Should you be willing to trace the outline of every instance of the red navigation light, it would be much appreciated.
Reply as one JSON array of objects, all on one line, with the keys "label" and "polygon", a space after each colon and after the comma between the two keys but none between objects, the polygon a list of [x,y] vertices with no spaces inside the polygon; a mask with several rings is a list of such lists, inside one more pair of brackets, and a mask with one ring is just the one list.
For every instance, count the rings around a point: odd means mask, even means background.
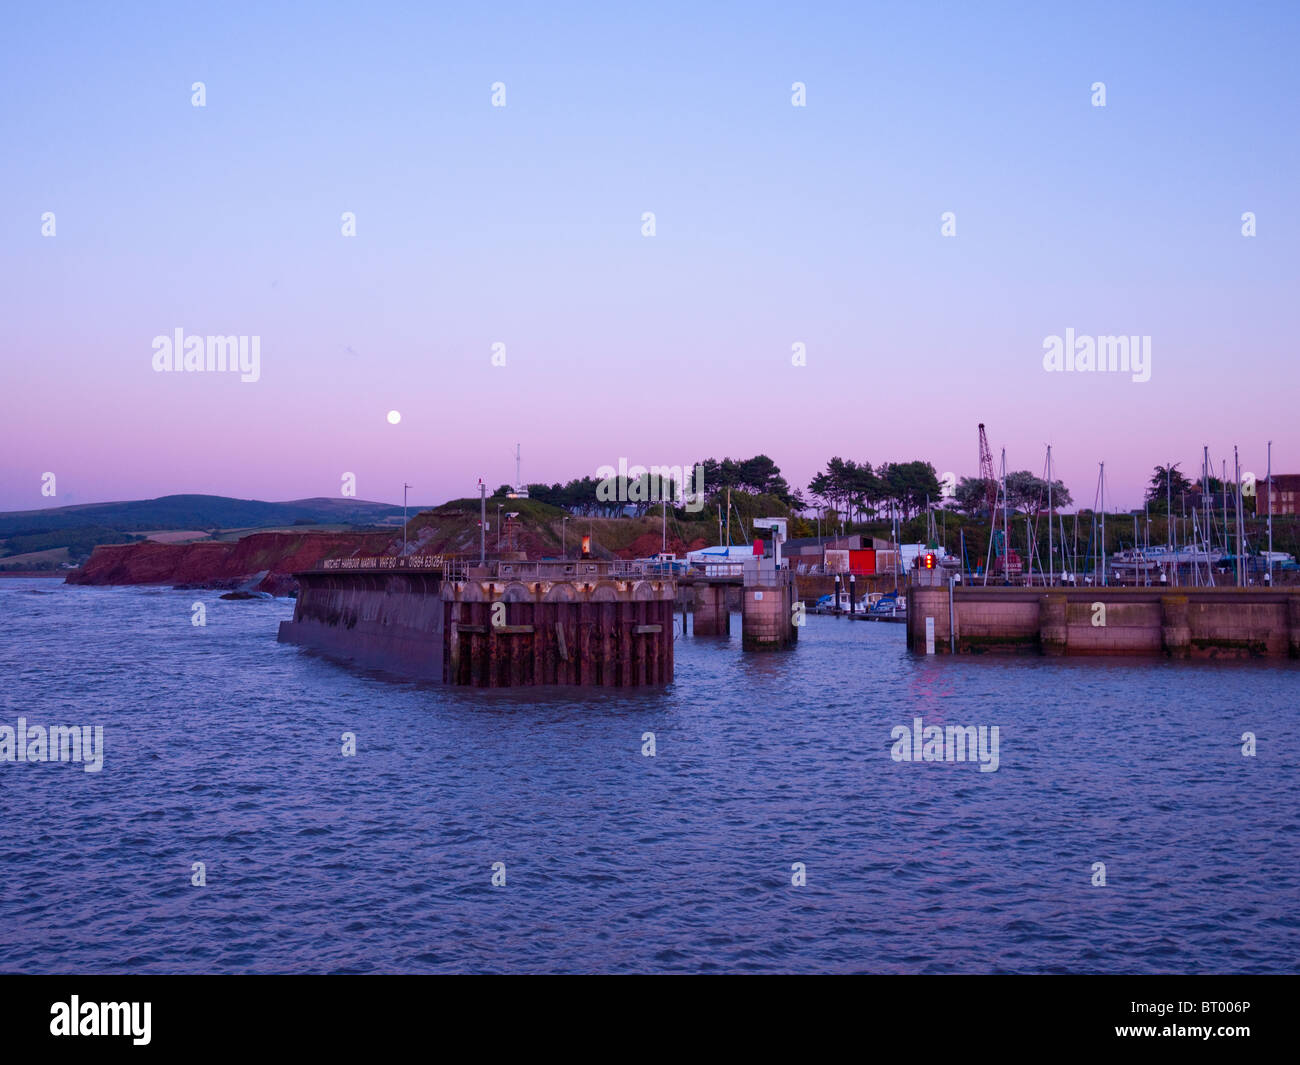
[{"label": "red navigation light", "polygon": [[935,566],[935,554],[927,552],[924,557],[924,565],[927,570],[933,570]]}]

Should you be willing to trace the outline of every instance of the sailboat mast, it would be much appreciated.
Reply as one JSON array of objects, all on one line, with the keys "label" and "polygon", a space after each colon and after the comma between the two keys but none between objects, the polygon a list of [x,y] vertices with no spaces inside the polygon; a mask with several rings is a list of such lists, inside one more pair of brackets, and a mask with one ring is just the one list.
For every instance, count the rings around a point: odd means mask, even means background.
[{"label": "sailboat mast", "polygon": [[1009,555],[1010,551],[1008,514],[1009,508],[1006,487],[1006,467],[1005,448],[1001,448],[1001,476],[1003,511],[1004,542],[1003,547],[1003,571],[1004,583],[1009,583]]},{"label": "sailboat mast", "polygon": [[1233,536],[1235,543],[1233,554],[1234,558],[1234,577],[1236,585],[1240,587],[1244,583],[1242,568],[1242,541],[1240,529],[1240,470],[1237,445],[1234,445],[1234,480],[1233,503],[1234,508],[1233,521]]},{"label": "sailboat mast", "polygon": [[[1208,445],[1204,445],[1203,450],[1203,480],[1204,528],[1197,533],[1197,543],[1205,557],[1207,582],[1208,587],[1214,585],[1212,568],[1209,557],[1210,547],[1210,536],[1212,497],[1208,482]],[[1199,563],[1193,563],[1199,567]]]},{"label": "sailboat mast", "polygon": [[1101,515],[1100,538],[1098,548],[1098,553],[1101,569],[1101,581],[1103,586],[1107,585],[1105,560],[1106,544],[1105,525],[1106,511],[1105,506],[1104,461],[1100,465],[1100,489]]},{"label": "sailboat mast", "polygon": [[1174,475],[1173,470],[1174,464],[1165,459],[1165,542],[1170,551],[1174,551]]},{"label": "sailboat mast", "polygon": [[901,523],[895,501],[891,499],[891,529],[893,537],[895,550],[894,549],[895,593],[899,587],[899,574],[901,558],[901,546],[900,542],[901,532]]},{"label": "sailboat mast", "polygon": [[1266,482],[1268,497],[1267,525],[1268,545],[1268,578],[1270,586],[1272,582],[1273,554],[1272,521],[1273,507],[1271,473],[1271,441],[1268,442]]},{"label": "sailboat mast", "polygon": [[1048,582],[1049,586],[1054,584],[1053,526],[1052,483],[1051,446],[1047,445],[1047,454],[1048,507],[1049,511],[1048,519],[1049,547],[1049,569]]},{"label": "sailboat mast", "polygon": [[1032,539],[1030,523],[1030,517],[1027,513],[1025,516],[1026,528],[1026,556],[1024,568],[1027,586],[1032,586],[1032,574],[1035,549]]}]

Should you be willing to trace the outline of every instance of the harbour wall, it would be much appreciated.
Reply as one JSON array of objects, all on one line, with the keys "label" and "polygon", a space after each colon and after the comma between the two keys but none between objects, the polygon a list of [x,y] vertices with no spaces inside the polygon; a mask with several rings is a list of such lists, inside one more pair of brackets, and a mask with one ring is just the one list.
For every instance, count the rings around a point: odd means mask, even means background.
[{"label": "harbour wall", "polygon": [[281,623],[278,640],[311,647],[333,657],[417,679],[476,687],[559,685],[626,687],[668,684],[673,677],[675,583],[670,580],[609,577],[604,564],[589,563],[590,573],[573,574],[589,564],[550,567],[502,562],[494,567],[469,568],[452,580],[443,572],[385,572],[367,568],[296,573],[300,588],[293,619]]},{"label": "harbour wall", "polygon": [[360,665],[423,680],[440,681],[444,680],[444,607],[441,573],[305,572],[296,574],[299,590],[293,620],[280,623],[278,641],[304,645]]},{"label": "harbour wall", "polygon": [[1256,588],[1054,588],[956,587],[950,601],[948,585],[914,586],[909,589],[907,636],[910,650],[927,653],[927,620],[932,627],[933,653],[950,653],[954,640],[957,653],[1028,653],[1063,656],[1156,655],[1183,658],[1300,657],[1300,591]]},{"label": "harbour wall", "polygon": [[442,590],[445,612],[444,673],[448,683],[479,687],[558,685],[633,687],[668,684],[673,678],[675,584],[670,580],[592,578],[587,580],[543,579],[506,580],[471,576],[468,580],[445,583]]}]

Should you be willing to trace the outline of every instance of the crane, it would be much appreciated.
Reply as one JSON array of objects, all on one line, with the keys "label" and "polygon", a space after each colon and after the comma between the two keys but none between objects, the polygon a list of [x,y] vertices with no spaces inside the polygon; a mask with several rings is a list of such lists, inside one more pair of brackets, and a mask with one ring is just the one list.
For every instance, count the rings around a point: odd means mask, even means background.
[{"label": "crane", "polygon": [[997,502],[998,486],[994,471],[991,449],[989,445],[984,424],[980,422],[978,427],[979,441],[979,453],[980,477],[984,484],[985,506],[992,520],[994,516]]},{"label": "crane", "polygon": [[[979,423],[980,477],[984,484],[985,494],[985,505],[989,515],[990,525],[989,563],[986,568],[985,583],[989,571],[1001,574],[1006,582],[1007,578],[1020,575],[1023,570],[1023,565],[1017,552],[1010,547],[1007,525],[1008,505],[1006,499],[1002,498],[1003,518],[1003,528],[999,530],[997,516],[999,496],[999,481],[994,472],[993,461],[984,423]],[[1003,450],[1002,469],[1005,478],[1005,450]]]}]

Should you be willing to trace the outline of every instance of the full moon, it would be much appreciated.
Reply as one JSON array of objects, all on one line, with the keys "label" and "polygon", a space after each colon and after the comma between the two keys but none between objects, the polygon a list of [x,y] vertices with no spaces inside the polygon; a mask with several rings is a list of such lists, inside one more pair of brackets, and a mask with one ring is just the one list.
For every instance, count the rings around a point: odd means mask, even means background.
[{"label": "full moon", "polygon": [[395,425],[399,423],[401,419],[401,415],[399,411],[395,410],[390,410],[387,415],[387,419],[389,423]]}]

